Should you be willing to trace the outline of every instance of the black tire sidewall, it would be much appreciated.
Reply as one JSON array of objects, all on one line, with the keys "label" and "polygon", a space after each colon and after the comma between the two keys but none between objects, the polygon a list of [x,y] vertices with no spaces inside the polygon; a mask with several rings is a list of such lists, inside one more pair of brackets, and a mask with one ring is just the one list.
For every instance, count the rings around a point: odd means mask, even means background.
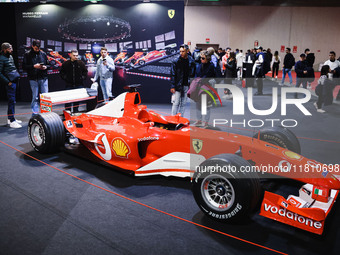
[{"label": "black tire sidewall", "polygon": [[[64,145],[65,141],[65,129],[62,121],[59,115],[50,111],[49,113],[44,113],[33,116],[29,121],[28,126],[28,134],[29,140],[33,148],[37,151],[41,153],[48,153],[55,152],[59,151],[62,146]],[[41,145],[37,145],[33,140],[31,133],[32,127],[36,123],[42,131],[42,141]]]},{"label": "black tire sidewall", "polygon": [[[206,204],[201,191],[201,188],[203,184],[203,180],[211,174],[208,172],[200,173],[202,172],[196,172],[192,180],[193,184],[192,189],[194,197],[198,205],[204,213],[208,216],[217,220],[232,222],[237,221],[245,217],[250,213],[252,201],[252,183],[251,179],[242,178],[236,174],[227,172],[223,173],[213,173],[213,175],[219,175],[228,180],[232,186],[234,193],[234,203],[227,209],[223,211],[216,210]],[[213,165],[217,164],[221,166],[234,165],[238,168],[241,167],[236,163],[232,162],[228,163],[221,160],[214,160],[207,160],[209,163],[209,165]],[[204,161],[201,165],[202,166],[206,165]]]},{"label": "black tire sidewall", "polygon": [[[28,126],[28,135],[31,145],[36,151],[41,152],[47,151],[49,150],[49,146],[47,142],[45,141],[50,141],[51,139],[51,135],[49,130],[46,125],[45,120],[44,122],[40,115],[35,115],[37,116],[33,116],[29,121]],[[31,135],[31,129],[34,124],[36,124],[40,127],[43,132],[42,143],[41,145],[37,145],[33,140],[32,136]]]},{"label": "black tire sidewall", "polygon": [[[301,154],[301,147],[299,142],[297,138],[293,132],[288,129],[281,127],[274,127],[272,128],[266,128],[262,130],[260,130],[260,140],[273,144],[292,151],[296,153]],[[255,135],[254,138],[258,138],[258,135]]]}]

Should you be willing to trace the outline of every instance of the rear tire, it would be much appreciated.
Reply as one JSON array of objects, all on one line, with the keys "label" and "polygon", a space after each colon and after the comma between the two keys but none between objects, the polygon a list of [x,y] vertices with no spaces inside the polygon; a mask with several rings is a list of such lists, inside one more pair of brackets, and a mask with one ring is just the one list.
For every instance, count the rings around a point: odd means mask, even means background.
[{"label": "rear tire", "polygon": [[28,137],[32,147],[37,151],[41,153],[51,153],[59,151],[62,146],[63,148],[65,141],[65,131],[63,123],[59,115],[50,111],[49,113],[44,113],[33,116],[29,121],[28,126]]},{"label": "rear tire", "polygon": [[[262,188],[258,177],[255,172],[240,172],[241,166],[247,167],[251,167],[248,161],[234,154],[220,154],[204,161],[200,166],[200,170],[194,174],[192,191],[197,204],[200,208],[208,217],[226,222],[232,222],[239,221],[248,217],[258,204],[262,195]],[[220,167],[220,169],[230,169],[230,171],[217,171],[211,172],[205,171],[202,169],[208,169],[209,166]]]},{"label": "rear tire", "polygon": [[[282,127],[270,127],[268,128],[264,128],[259,131],[260,133],[260,140],[270,143],[289,150],[299,154],[301,154],[301,147],[299,142],[297,138],[293,132],[286,128]],[[254,138],[258,138],[258,134],[257,134],[253,136]]]}]

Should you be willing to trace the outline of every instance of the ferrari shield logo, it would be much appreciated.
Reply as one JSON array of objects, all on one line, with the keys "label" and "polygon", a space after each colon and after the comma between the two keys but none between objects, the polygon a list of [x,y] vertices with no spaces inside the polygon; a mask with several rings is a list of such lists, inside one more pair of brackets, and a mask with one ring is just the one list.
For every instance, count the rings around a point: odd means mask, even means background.
[{"label": "ferrari shield logo", "polygon": [[168,11],[168,15],[171,20],[175,15],[175,10],[173,9],[169,9]]},{"label": "ferrari shield logo", "polygon": [[203,141],[198,139],[193,139],[192,141],[192,145],[194,149],[195,152],[198,153],[202,150],[203,145]]}]

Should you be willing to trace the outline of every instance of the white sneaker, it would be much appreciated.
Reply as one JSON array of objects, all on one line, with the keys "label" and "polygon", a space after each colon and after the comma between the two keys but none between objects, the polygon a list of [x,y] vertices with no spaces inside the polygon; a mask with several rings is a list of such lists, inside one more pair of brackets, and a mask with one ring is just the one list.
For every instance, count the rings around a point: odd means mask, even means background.
[{"label": "white sneaker", "polygon": [[317,109],[317,112],[321,113],[325,113],[326,111],[322,109]]},{"label": "white sneaker", "polygon": [[318,107],[316,102],[313,103],[315,104],[313,104],[318,111]]},{"label": "white sneaker", "polygon": [[11,128],[21,128],[22,126],[16,121],[14,121],[9,124]]},{"label": "white sneaker", "polygon": [[[20,124],[22,123],[22,121],[17,119],[15,121]],[[11,122],[8,118],[7,124],[10,125],[11,123]]]}]

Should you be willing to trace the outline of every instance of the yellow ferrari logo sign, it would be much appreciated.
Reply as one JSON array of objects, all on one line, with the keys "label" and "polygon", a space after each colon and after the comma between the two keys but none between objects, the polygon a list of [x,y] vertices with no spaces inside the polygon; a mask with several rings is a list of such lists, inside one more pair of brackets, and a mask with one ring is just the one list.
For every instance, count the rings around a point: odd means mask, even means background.
[{"label": "yellow ferrari logo sign", "polygon": [[195,152],[198,153],[202,150],[203,145],[203,141],[198,139],[193,139],[192,141],[192,145],[194,149]]},{"label": "yellow ferrari logo sign", "polygon": [[173,9],[169,9],[168,11],[168,15],[171,20],[175,15],[175,10]]}]

